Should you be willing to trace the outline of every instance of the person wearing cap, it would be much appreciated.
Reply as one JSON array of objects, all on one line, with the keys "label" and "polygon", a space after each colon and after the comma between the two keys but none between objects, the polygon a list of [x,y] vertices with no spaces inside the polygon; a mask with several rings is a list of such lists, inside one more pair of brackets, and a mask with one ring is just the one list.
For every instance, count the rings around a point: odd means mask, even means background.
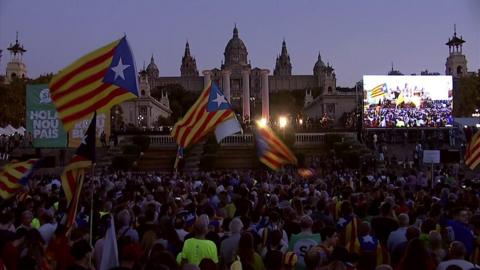
[{"label": "person wearing cap", "polygon": [[194,237],[186,240],[183,247],[182,251],[178,254],[177,258],[177,262],[182,265],[187,263],[192,264],[198,266],[202,260],[202,259],[207,258],[211,259],[213,262],[217,263],[219,262],[218,257],[217,248],[214,242],[209,240],[206,240],[205,237],[208,232],[209,218],[205,215],[201,215],[195,222],[193,229],[194,231]]},{"label": "person wearing cap", "polygon": [[298,259],[295,269],[300,270],[305,269],[304,257],[309,249],[319,244],[321,240],[320,234],[313,234],[312,231],[313,221],[310,216],[306,215],[300,219],[301,232],[297,234],[293,234],[290,239],[289,244],[288,250],[294,252]]},{"label": "person wearing cap", "polygon": [[238,244],[241,236],[241,232],[244,226],[241,220],[237,217],[232,220],[229,225],[229,230],[231,234],[228,238],[224,239],[221,243],[220,252],[220,258],[222,262],[225,266],[229,266],[233,262],[235,258],[234,258],[238,248]]}]

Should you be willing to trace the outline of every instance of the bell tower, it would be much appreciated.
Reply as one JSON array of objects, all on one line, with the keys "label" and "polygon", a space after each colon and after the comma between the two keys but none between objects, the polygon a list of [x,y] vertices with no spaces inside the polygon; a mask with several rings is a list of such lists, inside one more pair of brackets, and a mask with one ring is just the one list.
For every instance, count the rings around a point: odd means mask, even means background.
[{"label": "bell tower", "polygon": [[19,43],[18,38],[18,30],[16,36],[16,40],[15,44],[11,44],[7,50],[10,51],[11,57],[10,62],[7,63],[6,70],[6,82],[8,83],[12,81],[16,78],[23,79],[27,77],[27,70],[26,66],[23,62],[23,55],[27,50]]},{"label": "bell tower", "polygon": [[180,69],[181,73],[181,77],[187,77],[198,76],[199,74],[197,67],[195,58],[191,56],[189,44],[188,40],[186,43],[184,55],[182,58],[182,63]]},{"label": "bell tower", "polygon": [[463,36],[457,37],[456,29],[456,25],[454,25],[454,33],[453,37],[449,38],[448,42],[446,44],[449,48],[449,55],[446,61],[446,68],[445,75],[451,75],[455,78],[459,78],[467,75],[467,63],[466,56],[463,54],[462,49],[463,44],[466,41],[461,38]]}]

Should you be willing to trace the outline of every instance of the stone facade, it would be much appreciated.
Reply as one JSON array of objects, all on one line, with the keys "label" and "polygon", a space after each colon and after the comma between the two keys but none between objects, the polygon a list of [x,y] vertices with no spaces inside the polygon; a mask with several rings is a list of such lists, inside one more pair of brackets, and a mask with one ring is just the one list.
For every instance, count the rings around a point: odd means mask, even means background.
[{"label": "stone facade", "polygon": [[[311,102],[311,105],[316,104],[323,108],[323,100],[330,100],[336,96],[336,77],[333,67],[323,62],[320,53],[313,67],[313,75],[292,75],[292,67],[285,40],[282,43],[281,51],[277,58],[273,74],[266,73],[266,69],[251,66],[248,56],[248,50],[239,35],[239,31],[235,25],[232,37],[226,45],[224,53],[224,60],[219,68],[214,68],[203,72],[201,77],[197,70],[196,61],[191,55],[189,43],[187,42],[180,69],[181,73],[179,77],[167,77],[159,76],[159,70],[152,58],[146,70],[152,88],[177,83],[189,91],[201,91],[208,82],[213,81],[225,91],[228,87],[228,95],[225,93],[235,110],[246,119],[250,119],[250,107],[262,107],[262,117],[268,118],[268,101],[264,99],[274,93],[281,90],[300,91],[319,89],[321,93],[316,102]],[[337,105],[333,102],[330,107]]]},{"label": "stone facade", "polygon": [[168,118],[172,112],[169,106],[168,93],[162,94],[161,100],[159,101],[150,96],[150,88],[148,76],[146,71],[141,71],[139,77],[139,89],[140,95],[138,98],[126,101],[119,105],[123,115],[123,126],[128,127],[152,128],[158,126],[157,124],[159,117]]}]

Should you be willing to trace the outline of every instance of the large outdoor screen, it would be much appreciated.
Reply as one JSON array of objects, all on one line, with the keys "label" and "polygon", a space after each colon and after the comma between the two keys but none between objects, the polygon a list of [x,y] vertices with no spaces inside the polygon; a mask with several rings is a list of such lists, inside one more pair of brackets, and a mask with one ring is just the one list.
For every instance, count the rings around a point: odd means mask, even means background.
[{"label": "large outdoor screen", "polygon": [[453,124],[452,109],[452,76],[386,76],[368,75],[363,77],[364,97],[364,115],[363,119],[365,128],[387,128],[444,127]]}]

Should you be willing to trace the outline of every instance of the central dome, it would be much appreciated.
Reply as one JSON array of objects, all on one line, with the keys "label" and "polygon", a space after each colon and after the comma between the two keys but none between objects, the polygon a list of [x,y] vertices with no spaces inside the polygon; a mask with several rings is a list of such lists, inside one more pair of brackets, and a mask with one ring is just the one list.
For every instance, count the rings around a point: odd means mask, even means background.
[{"label": "central dome", "polygon": [[233,37],[230,39],[225,48],[224,57],[225,55],[225,66],[228,66],[236,64],[247,65],[247,57],[248,53],[245,45],[238,35],[238,30],[235,25],[235,27],[233,31]]}]

